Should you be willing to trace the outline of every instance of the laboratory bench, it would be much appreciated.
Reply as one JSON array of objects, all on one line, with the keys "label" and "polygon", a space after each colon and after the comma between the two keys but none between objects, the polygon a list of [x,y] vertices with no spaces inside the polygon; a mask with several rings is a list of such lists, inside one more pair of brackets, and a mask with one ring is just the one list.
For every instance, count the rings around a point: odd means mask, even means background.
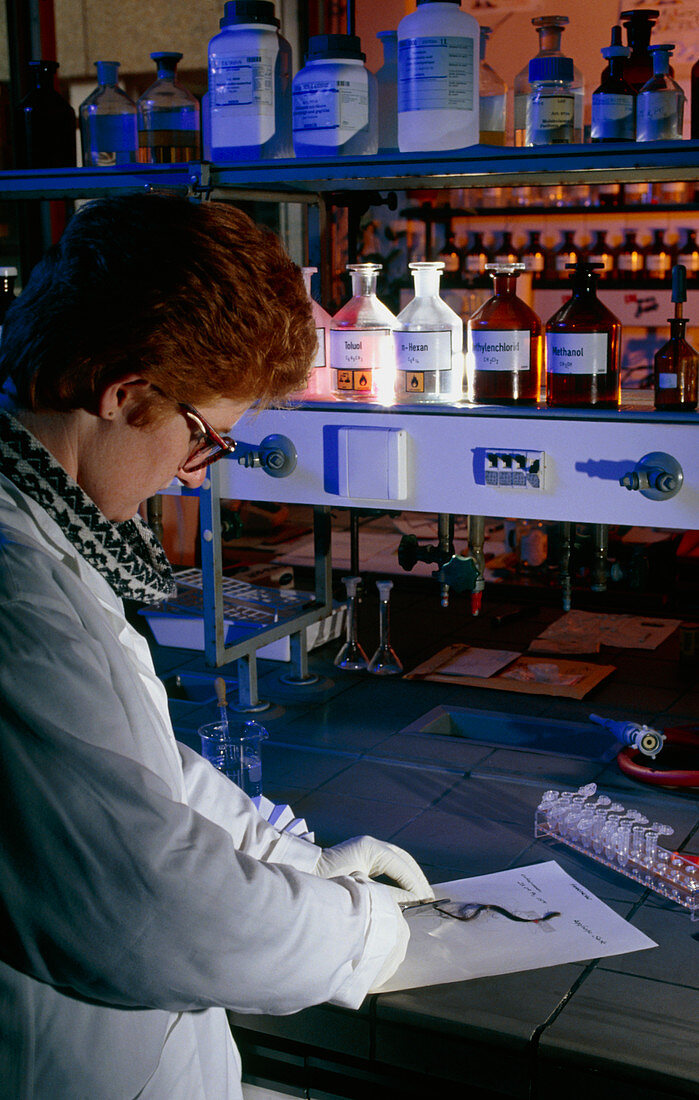
[{"label": "laboratory bench", "polygon": [[[545,788],[573,789],[594,781],[599,791],[674,828],[670,846],[699,856],[699,801],[696,789],[660,789],[627,777],[612,759],[585,759],[583,753],[544,753],[514,744],[508,733],[523,718],[538,718],[543,726],[585,722],[590,712],[647,722],[661,729],[699,722],[698,670],[680,665],[677,631],[655,651],[606,650],[596,659],[616,665],[616,672],[581,700],[522,694],[338,671],[332,664],[339,640],[309,654],[309,669],[319,680],[305,689],[282,683],[283,662],[259,661],[259,695],[272,705],[255,717],[271,735],[263,745],[263,790],[273,801],[291,804],[325,846],[364,832],[401,845],[418,859],[431,882],[447,881],[553,860],[576,880],[658,943],[656,948],[606,958],[368,997],[357,1012],[323,1004],[284,1018],[230,1013],[230,1021],[243,1058],[245,1079],[296,1096],[342,1098],[468,1096],[470,1100],[577,1100],[661,1100],[699,1095],[699,925],[685,909],[551,839],[534,837],[534,812]],[[465,616],[462,605],[440,614],[435,584],[399,583],[393,591],[393,642],[408,670],[460,635],[476,644],[522,649],[559,611],[543,605],[497,628],[488,592],[479,620]],[[235,676],[235,664],[217,671],[206,667],[202,652],[153,646],[156,668],[166,684],[186,683],[187,676]],[[199,750],[197,726],[216,717],[214,702],[172,697],[171,710],[177,737]],[[442,709],[465,712],[468,738],[434,734],[425,718]],[[367,631],[376,607],[367,606]]]}]

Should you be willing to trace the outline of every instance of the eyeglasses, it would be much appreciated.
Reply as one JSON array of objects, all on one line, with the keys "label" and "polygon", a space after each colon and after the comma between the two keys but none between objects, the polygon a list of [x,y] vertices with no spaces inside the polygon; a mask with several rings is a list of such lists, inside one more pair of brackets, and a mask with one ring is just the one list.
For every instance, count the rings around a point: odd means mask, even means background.
[{"label": "eyeglasses", "polygon": [[237,445],[231,437],[220,435],[193,406],[179,402],[178,406],[183,415],[195,428],[201,437],[194,445],[187,458],[180,468],[185,473],[193,473],[214,463],[225,456],[233,453]]}]

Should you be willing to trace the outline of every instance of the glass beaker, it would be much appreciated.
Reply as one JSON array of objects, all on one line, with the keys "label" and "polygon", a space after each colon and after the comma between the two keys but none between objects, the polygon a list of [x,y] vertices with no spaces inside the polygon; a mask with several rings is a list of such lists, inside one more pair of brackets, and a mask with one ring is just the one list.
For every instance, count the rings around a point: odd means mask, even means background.
[{"label": "glass beaker", "polygon": [[201,739],[203,757],[235,783],[252,799],[262,794],[262,775],[261,742],[269,737],[267,730],[254,720],[248,720],[236,726],[220,720],[199,727],[198,732]]}]

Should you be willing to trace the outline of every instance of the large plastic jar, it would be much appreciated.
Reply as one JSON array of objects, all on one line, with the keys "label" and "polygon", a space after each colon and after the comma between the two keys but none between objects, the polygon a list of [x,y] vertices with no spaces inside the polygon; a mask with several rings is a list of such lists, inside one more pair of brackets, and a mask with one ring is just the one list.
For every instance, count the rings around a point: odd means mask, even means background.
[{"label": "large plastic jar", "polygon": [[292,123],[294,151],[298,157],[333,155],[371,155],[378,151],[378,102],[376,77],[366,69],[360,39],[355,35],[330,34],[311,37],[305,66],[294,78],[292,88]]},{"label": "large plastic jar", "polygon": [[480,27],[476,19],[459,8],[460,0],[417,0],[417,10],[403,18],[398,25],[398,140],[400,152],[409,152],[454,150],[477,144],[479,140],[479,78]]},{"label": "large plastic jar", "polygon": [[229,0],[224,7],[224,15],[220,22],[221,30],[209,43],[209,75],[208,120],[205,130],[210,146],[210,157],[213,162],[226,163],[237,161],[289,157],[293,155],[291,137],[291,46],[279,33],[279,20],[275,17],[274,4],[268,0]]}]

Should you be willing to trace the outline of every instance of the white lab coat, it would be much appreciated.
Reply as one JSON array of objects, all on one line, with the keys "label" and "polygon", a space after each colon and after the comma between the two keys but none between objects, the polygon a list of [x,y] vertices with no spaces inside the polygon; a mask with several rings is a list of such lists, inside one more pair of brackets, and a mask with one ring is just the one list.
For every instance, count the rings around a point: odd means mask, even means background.
[{"label": "white lab coat", "polygon": [[126,623],[121,604],[104,578],[85,562],[44,510],[0,475],[0,1094],[14,1100],[232,1100],[241,1096],[239,1059],[226,1022],[225,1009],[283,1015],[326,1000],[353,1008],[360,1004],[399,937],[402,914],[384,886],[348,878],[329,880],[310,875],[320,849],[300,839],[280,834],[258,815],[250,799],[194,752],[174,741],[164,688],[156,677],[146,642]]}]

